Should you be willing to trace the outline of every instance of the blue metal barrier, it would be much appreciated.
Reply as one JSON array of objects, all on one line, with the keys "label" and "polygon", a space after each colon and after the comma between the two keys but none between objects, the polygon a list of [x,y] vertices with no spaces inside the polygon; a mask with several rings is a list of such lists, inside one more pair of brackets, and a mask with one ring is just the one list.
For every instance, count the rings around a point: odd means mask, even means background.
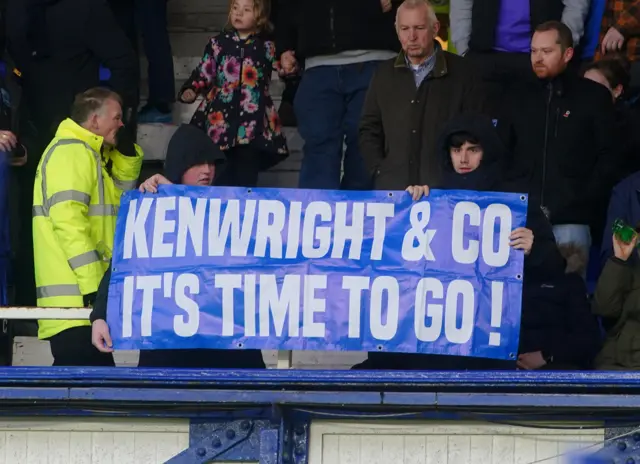
[{"label": "blue metal barrier", "polygon": [[574,428],[605,428],[606,446],[585,462],[634,463],[639,449],[640,399],[640,373],[572,372],[403,372],[284,370],[256,370],[250,371],[170,369],[102,368],[57,368],[15,367],[0,369],[0,401],[4,413],[13,416],[68,416],[188,418],[190,423],[190,446],[169,460],[169,464],[200,464],[216,462],[256,462],[260,464],[307,464],[311,422],[319,419],[372,421],[453,420],[516,424],[531,421],[566,424],[572,421]]}]

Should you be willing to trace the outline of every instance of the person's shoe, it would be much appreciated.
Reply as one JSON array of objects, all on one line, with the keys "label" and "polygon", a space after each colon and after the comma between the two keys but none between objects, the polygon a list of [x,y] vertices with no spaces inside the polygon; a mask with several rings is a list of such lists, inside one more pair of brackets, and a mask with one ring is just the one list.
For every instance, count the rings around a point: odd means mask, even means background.
[{"label": "person's shoe", "polygon": [[290,102],[282,101],[279,108],[278,113],[283,127],[297,127],[297,122],[296,117],[293,106]]},{"label": "person's shoe", "polygon": [[156,123],[171,124],[173,121],[173,116],[171,110],[168,106],[165,108],[160,108],[155,105],[151,105],[147,104],[139,111],[138,116],[138,124],[145,124]]}]

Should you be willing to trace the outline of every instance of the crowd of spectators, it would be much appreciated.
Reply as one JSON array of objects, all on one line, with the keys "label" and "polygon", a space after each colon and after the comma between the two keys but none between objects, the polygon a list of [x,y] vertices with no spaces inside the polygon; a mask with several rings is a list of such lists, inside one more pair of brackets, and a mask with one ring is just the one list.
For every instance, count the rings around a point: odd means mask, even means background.
[{"label": "crowd of spectators", "polygon": [[[429,0],[231,0],[224,30],[206,42],[202,58],[176,96],[165,0],[3,0],[0,45],[7,59],[0,103],[0,177],[10,167],[15,186],[11,191],[18,242],[5,252],[15,256],[10,278],[17,284],[14,296],[0,294],[0,302],[22,306],[93,307],[91,321],[39,321],[39,337],[50,342],[55,365],[114,365],[105,317],[109,266],[120,194],[142,180],[140,190],[154,193],[160,184],[256,186],[259,174],[289,156],[283,125],[296,125],[304,143],[299,188],[362,190],[379,189],[405,190],[417,201],[434,188],[529,193],[527,225],[512,232],[509,243],[526,255],[519,357],[511,363],[458,357],[373,353],[357,369],[634,369],[640,365],[639,299],[640,259],[636,246],[640,227],[640,153],[638,92],[640,87],[640,0],[451,0],[448,24],[451,40],[441,36],[441,19]],[[168,148],[164,173],[140,180],[143,151],[135,142],[138,123],[172,122],[172,105],[193,102],[203,97],[189,124],[179,127]],[[259,351],[230,354],[198,349],[188,354],[164,351],[141,353],[140,366],[263,368]],[[139,33],[149,64],[147,102],[140,110]],[[272,73],[276,72],[286,86],[279,110],[269,94]],[[638,229],[629,243],[611,232],[618,218]],[[7,217],[0,204],[0,221]]]}]

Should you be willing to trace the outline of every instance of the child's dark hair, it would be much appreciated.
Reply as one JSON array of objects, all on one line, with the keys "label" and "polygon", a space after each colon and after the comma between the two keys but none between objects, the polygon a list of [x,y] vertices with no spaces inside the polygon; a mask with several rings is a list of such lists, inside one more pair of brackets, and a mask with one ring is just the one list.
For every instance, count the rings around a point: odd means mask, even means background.
[{"label": "child's dark hair", "polygon": [[589,71],[594,70],[600,72],[605,78],[609,84],[610,88],[614,89],[619,86],[622,86],[623,92],[627,90],[630,84],[630,65],[627,59],[623,56],[607,57],[599,61],[590,63],[585,66],[582,71],[582,75],[586,74]]},{"label": "child's dark hair", "polygon": [[472,134],[467,132],[457,132],[450,135],[448,139],[447,144],[449,148],[458,148],[462,147],[465,143],[469,143],[475,145],[480,145],[480,142],[478,138]]},{"label": "child's dark hair", "polygon": [[[271,0],[252,0],[254,13],[256,20],[256,25],[259,33],[272,33],[274,29],[270,20],[271,8]],[[231,22],[231,14],[235,0],[229,0],[229,9],[227,23],[224,29],[227,30],[233,29]]]}]

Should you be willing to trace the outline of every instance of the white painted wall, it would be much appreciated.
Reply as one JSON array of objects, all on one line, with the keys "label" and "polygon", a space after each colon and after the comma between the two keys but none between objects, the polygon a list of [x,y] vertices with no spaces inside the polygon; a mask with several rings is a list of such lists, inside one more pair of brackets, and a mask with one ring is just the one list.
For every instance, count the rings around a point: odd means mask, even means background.
[{"label": "white painted wall", "polygon": [[166,461],[188,447],[189,437],[189,420],[165,420],[107,419],[103,420],[74,418],[1,418],[0,423],[0,464],[158,464]]},{"label": "white painted wall", "polygon": [[351,422],[314,422],[311,427],[309,464],[531,464],[535,463],[560,464],[567,461],[560,455],[593,445],[601,444],[604,439],[604,429],[583,430],[548,429],[472,422],[420,422],[388,423],[355,421]]},{"label": "white painted wall", "polygon": [[[529,424],[537,427],[503,425],[475,422],[441,422],[425,421],[405,422],[319,421],[311,425],[309,464],[531,464],[536,463],[559,464],[565,462],[563,455],[571,451],[592,446],[594,451],[604,440],[604,429],[568,430],[569,424],[562,424],[562,428],[551,429],[539,428],[542,424]],[[3,418],[0,422],[0,464],[160,464],[188,447],[188,420],[105,419],[101,420],[77,418]]]}]

